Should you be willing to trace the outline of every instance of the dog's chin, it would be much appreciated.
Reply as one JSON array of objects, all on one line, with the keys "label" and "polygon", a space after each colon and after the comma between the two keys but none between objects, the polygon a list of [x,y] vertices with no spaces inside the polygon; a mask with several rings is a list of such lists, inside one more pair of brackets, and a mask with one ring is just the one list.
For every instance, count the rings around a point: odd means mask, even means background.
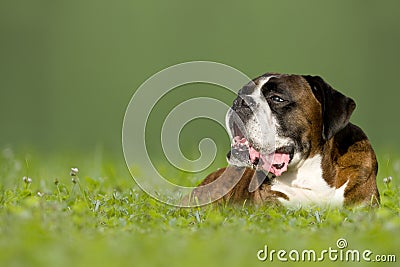
[{"label": "dog's chin", "polygon": [[271,153],[264,153],[250,142],[246,138],[242,136],[235,136],[232,141],[231,150],[228,156],[229,164],[241,167],[248,167],[255,168],[262,171],[270,173],[275,176],[279,176],[287,170],[288,166],[292,160],[294,155],[294,147],[292,146],[281,147],[277,149]]}]

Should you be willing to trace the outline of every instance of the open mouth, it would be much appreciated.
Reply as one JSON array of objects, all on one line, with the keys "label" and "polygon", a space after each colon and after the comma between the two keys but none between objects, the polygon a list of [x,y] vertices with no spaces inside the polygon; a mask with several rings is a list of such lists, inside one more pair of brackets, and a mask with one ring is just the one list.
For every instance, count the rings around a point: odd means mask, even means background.
[{"label": "open mouth", "polygon": [[276,176],[279,176],[286,171],[289,164],[293,157],[294,151],[294,147],[283,147],[276,149],[274,153],[268,154],[263,154],[252,145],[243,135],[235,124],[233,131],[234,135],[231,146],[231,157],[235,157],[235,159],[247,164],[253,167],[258,168],[273,174]]}]

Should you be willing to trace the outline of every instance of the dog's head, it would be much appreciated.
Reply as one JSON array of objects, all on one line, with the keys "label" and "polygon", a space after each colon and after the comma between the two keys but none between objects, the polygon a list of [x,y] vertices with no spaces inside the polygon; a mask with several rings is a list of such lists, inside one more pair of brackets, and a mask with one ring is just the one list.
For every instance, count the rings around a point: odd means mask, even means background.
[{"label": "dog's head", "polygon": [[315,154],[319,153],[325,143],[346,126],[355,107],[355,102],[334,89],[318,76],[306,76],[268,73],[255,79],[239,90],[238,95],[227,115],[227,124],[232,140],[232,147],[228,155],[229,164],[240,166],[253,166],[278,176],[290,167]]}]

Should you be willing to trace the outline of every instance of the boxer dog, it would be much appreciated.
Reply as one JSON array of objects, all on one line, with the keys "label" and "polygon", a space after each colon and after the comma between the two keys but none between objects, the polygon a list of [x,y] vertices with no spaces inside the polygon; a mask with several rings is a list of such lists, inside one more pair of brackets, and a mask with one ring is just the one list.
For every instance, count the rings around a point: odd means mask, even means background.
[{"label": "boxer dog", "polygon": [[[287,206],[326,205],[339,206],[357,204],[375,205],[379,203],[379,193],[376,185],[377,163],[376,156],[366,135],[360,128],[348,121],[356,106],[353,100],[334,89],[319,76],[310,76],[267,73],[246,84],[239,93],[227,115],[227,124],[232,140],[231,149],[227,156],[229,166],[210,174],[192,193],[191,198],[204,200],[222,192],[227,191],[217,201],[238,202],[248,201],[255,203],[278,203]],[[218,181],[215,186],[203,187]]]}]

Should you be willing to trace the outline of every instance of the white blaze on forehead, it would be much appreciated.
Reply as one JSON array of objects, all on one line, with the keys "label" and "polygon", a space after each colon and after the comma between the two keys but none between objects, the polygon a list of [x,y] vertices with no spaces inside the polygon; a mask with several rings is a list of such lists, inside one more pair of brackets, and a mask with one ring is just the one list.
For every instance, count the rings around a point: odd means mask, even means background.
[{"label": "white blaze on forehead", "polygon": [[252,94],[253,95],[262,95],[261,89],[271,78],[278,77],[276,76],[273,75],[269,76],[263,77],[265,76],[263,76],[257,79],[255,83],[255,88]]},{"label": "white blaze on forehead", "polygon": [[249,96],[248,101],[253,103],[247,103],[252,110],[253,116],[247,121],[246,126],[249,137],[255,144],[259,146],[260,152],[264,154],[269,154],[274,153],[275,149],[275,145],[276,127],[273,117],[272,112],[269,106],[267,101],[264,96],[261,89],[269,80],[276,76],[269,76],[265,77],[261,77],[256,81],[254,90]]},{"label": "white blaze on forehead", "polygon": [[276,130],[272,112],[262,92],[262,87],[272,78],[277,76],[272,75],[268,76],[263,76],[254,81],[248,82],[239,93],[239,96],[251,110],[251,112],[244,116],[238,116],[241,115],[239,109],[237,114],[232,108],[228,111],[226,119],[226,124],[230,137],[234,140],[236,132],[232,132],[233,128],[240,129],[240,131],[256,150],[267,158],[272,162],[273,154],[275,151],[275,144]]}]

